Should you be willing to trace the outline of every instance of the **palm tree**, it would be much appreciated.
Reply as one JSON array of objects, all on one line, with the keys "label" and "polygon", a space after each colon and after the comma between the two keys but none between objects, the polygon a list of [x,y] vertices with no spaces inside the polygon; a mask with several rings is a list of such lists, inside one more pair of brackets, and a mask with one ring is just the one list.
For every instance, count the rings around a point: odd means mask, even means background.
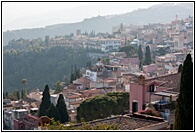
[{"label": "palm tree", "polygon": [[26,97],[27,93],[25,85],[27,84],[27,79],[22,79],[22,82],[21,82],[24,86],[23,91],[24,95],[24,99]]}]

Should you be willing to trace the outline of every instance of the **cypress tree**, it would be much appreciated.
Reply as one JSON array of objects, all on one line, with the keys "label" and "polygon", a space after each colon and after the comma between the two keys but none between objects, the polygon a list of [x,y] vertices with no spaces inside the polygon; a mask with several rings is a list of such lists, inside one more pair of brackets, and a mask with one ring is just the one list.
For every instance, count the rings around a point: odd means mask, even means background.
[{"label": "cypress tree", "polygon": [[21,99],[25,98],[24,97],[24,93],[22,89],[21,95]]},{"label": "cypress tree", "polygon": [[18,90],[16,90],[16,94],[18,101],[20,99],[20,95]]},{"label": "cypress tree", "polygon": [[193,64],[192,59],[190,54],[188,54],[183,64],[183,66],[181,74],[180,89],[180,93],[177,102],[177,104],[175,112],[175,124],[174,126],[176,130],[192,130],[193,128]]},{"label": "cypress tree", "polygon": [[182,66],[183,68],[182,64],[180,64],[178,69],[178,73],[182,72]]},{"label": "cypress tree", "polygon": [[74,83],[73,82],[75,78],[74,74],[72,72],[70,79],[70,83]]},{"label": "cypress tree", "polygon": [[54,118],[55,122],[56,121],[60,120],[60,115],[58,109],[52,104],[50,104],[50,105],[47,111],[46,110],[46,115],[50,118]]},{"label": "cypress tree", "polygon": [[5,95],[7,98],[8,94],[8,93],[7,90]]},{"label": "cypress tree", "polygon": [[64,98],[62,94],[60,94],[58,99],[56,107],[58,110],[61,117],[60,118],[60,122],[63,123],[68,122],[69,121],[69,117],[67,109]]},{"label": "cypress tree", "polygon": [[142,72],[143,68],[142,61],[140,61],[139,67]]},{"label": "cypress tree", "polygon": [[40,104],[38,116],[40,117],[46,115],[46,109],[47,111],[51,103],[50,98],[49,88],[48,85],[46,85],[44,91],[42,95],[43,95],[41,104]]},{"label": "cypress tree", "polygon": [[139,45],[138,56],[139,56],[139,60],[142,61],[143,59],[143,52],[141,46],[142,45]]},{"label": "cypress tree", "polygon": [[148,46],[146,46],[145,60],[144,62],[146,65],[150,65],[151,63],[151,58],[150,47]]}]

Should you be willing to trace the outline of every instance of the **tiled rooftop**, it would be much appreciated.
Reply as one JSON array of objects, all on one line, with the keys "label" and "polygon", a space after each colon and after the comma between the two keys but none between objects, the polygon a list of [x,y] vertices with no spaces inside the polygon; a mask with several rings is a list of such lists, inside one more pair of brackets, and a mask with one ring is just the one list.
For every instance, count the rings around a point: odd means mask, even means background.
[{"label": "tiled rooftop", "polygon": [[[96,125],[99,123],[112,124],[117,124],[120,131],[121,130],[133,130],[144,127],[153,125],[159,123],[160,123],[165,121],[155,120],[157,119],[151,120],[147,118],[145,119],[143,118],[139,118],[127,116],[116,116],[114,117],[108,118],[92,121],[90,123],[95,126]],[[78,124],[74,126],[76,127],[76,128],[81,126],[81,124]]]},{"label": "tiled rooftop", "polygon": [[178,87],[180,83],[180,79],[181,75],[180,73],[175,73],[177,74],[172,74],[166,75],[159,77],[148,79],[145,80],[145,82],[146,84],[156,80],[157,81],[161,81],[166,83],[161,86],[163,87],[170,88],[176,90]]}]

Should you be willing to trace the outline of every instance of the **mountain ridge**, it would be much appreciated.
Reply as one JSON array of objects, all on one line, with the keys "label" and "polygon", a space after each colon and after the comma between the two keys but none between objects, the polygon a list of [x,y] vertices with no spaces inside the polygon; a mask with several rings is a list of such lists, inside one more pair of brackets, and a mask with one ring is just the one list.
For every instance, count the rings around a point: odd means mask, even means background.
[{"label": "mountain ridge", "polygon": [[[73,23],[64,23],[49,25],[42,28],[23,29],[19,30],[7,31],[3,32],[3,44],[4,46],[8,44],[9,40],[22,38],[27,39],[39,38],[38,37],[44,38],[45,35],[50,35],[48,36],[53,37],[56,35],[63,35],[73,33],[75,33],[77,29],[81,29],[82,32],[86,32],[84,31],[91,32],[93,29],[96,33],[101,32],[106,32],[111,33],[112,31],[112,26],[116,26],[121,24],[122,23],[126,25],[132,24],[137,25],[142,25],[152,23],[164,23],[169,22],[175,19],[175,15],[178,14],[179,18],[185,18],[189,16],[189,15],[193,16],[193,8],[191,3],[181,3],[177,4],[167,3],[163,3],[165,4],[160,4],[152,6],[146,9],[138,9],[131,12],[130,12],[114,15],[98,16],[90,18],[87,18],[82,21]],[[161,13],[161,18],[160,16]]]}]

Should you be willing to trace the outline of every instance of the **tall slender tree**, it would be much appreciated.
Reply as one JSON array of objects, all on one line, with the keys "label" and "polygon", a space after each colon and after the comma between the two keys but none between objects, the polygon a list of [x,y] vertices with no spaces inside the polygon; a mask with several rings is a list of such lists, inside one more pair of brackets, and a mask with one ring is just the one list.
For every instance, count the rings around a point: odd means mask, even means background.
[{"label": "tall slender tree", "polygon": [[4,91],[3,93],[3,99],[5,99],[5,96],[6,98]]},{"label": "tall slender tree", "polygon": [[139,46],[138,52],[139,60],[142,61],[143,59],[143,52],[140,44]]},{"label": "tall slender tree", "polygon": [[183,64],[183,66],[181,74],[180,88],[180,92],[179,96],[177,100],[177,104],[175,112],[175,123],[174,128],[177,130],[192,130],[193,128],[193,64],[191,56],[191,54],[188,54]]},{"label": "tall slender tree", "polygon": [[151,57],[150,48],[151,47],[147,46],[146,47],[145,59],[144,64],[149,65],[151,64]]},{"label": "tall slender tree", "polygon": [[64,98],[62,94],[60,94],[58,99],[56,107],[58,110],[61,117],[60,118],[60,122],[63,123],[70,121],[69,120],[69,116],[65,102]]},{"label": "tall slender tree", "polygon": [[18,90],[16,90],[16,94],[18,101],[20,98],[20,94]]},{"label": "tall slender tree", "polygon": [[178,73],[182,72],[182,69],[183,67],[181,63],[178,68]]},{"label": "tall slender tree", "polygon": [[21,99],[25,98],[24,97],[24,91],[22,89],[21,94]]},{"label": "tall slender tree", "polygon": [[43,95],[41,104],[40,104],[38,116],[40,117],[46,115],[46,109],[47,111],[50,105],[51,105],[50,96],[49,89],[48,85],[46,85],[44,91],[42,95]]},{"label": "tall slender tree", "polygon": [[55,94],[59,93],[63,91],[61,83],[61,81],[57,81],[56,85],[55,86],[55,90],[54,94]]},{"label": "tall slender tree", "polygon": [[55,122],[56,121],[60,120],[60,115],[58,109],[52,104],[51,103],[48,109],[47,108],[46,115],[50,118],[54,118]]},{"label": "tall slender tree", "polygon": [[24,85],[23,92],[23,97],[24,99],[27,95],[26,86],[25,86],[27,83],[27,79],[22,79],[22,82],[20,82]]}]

